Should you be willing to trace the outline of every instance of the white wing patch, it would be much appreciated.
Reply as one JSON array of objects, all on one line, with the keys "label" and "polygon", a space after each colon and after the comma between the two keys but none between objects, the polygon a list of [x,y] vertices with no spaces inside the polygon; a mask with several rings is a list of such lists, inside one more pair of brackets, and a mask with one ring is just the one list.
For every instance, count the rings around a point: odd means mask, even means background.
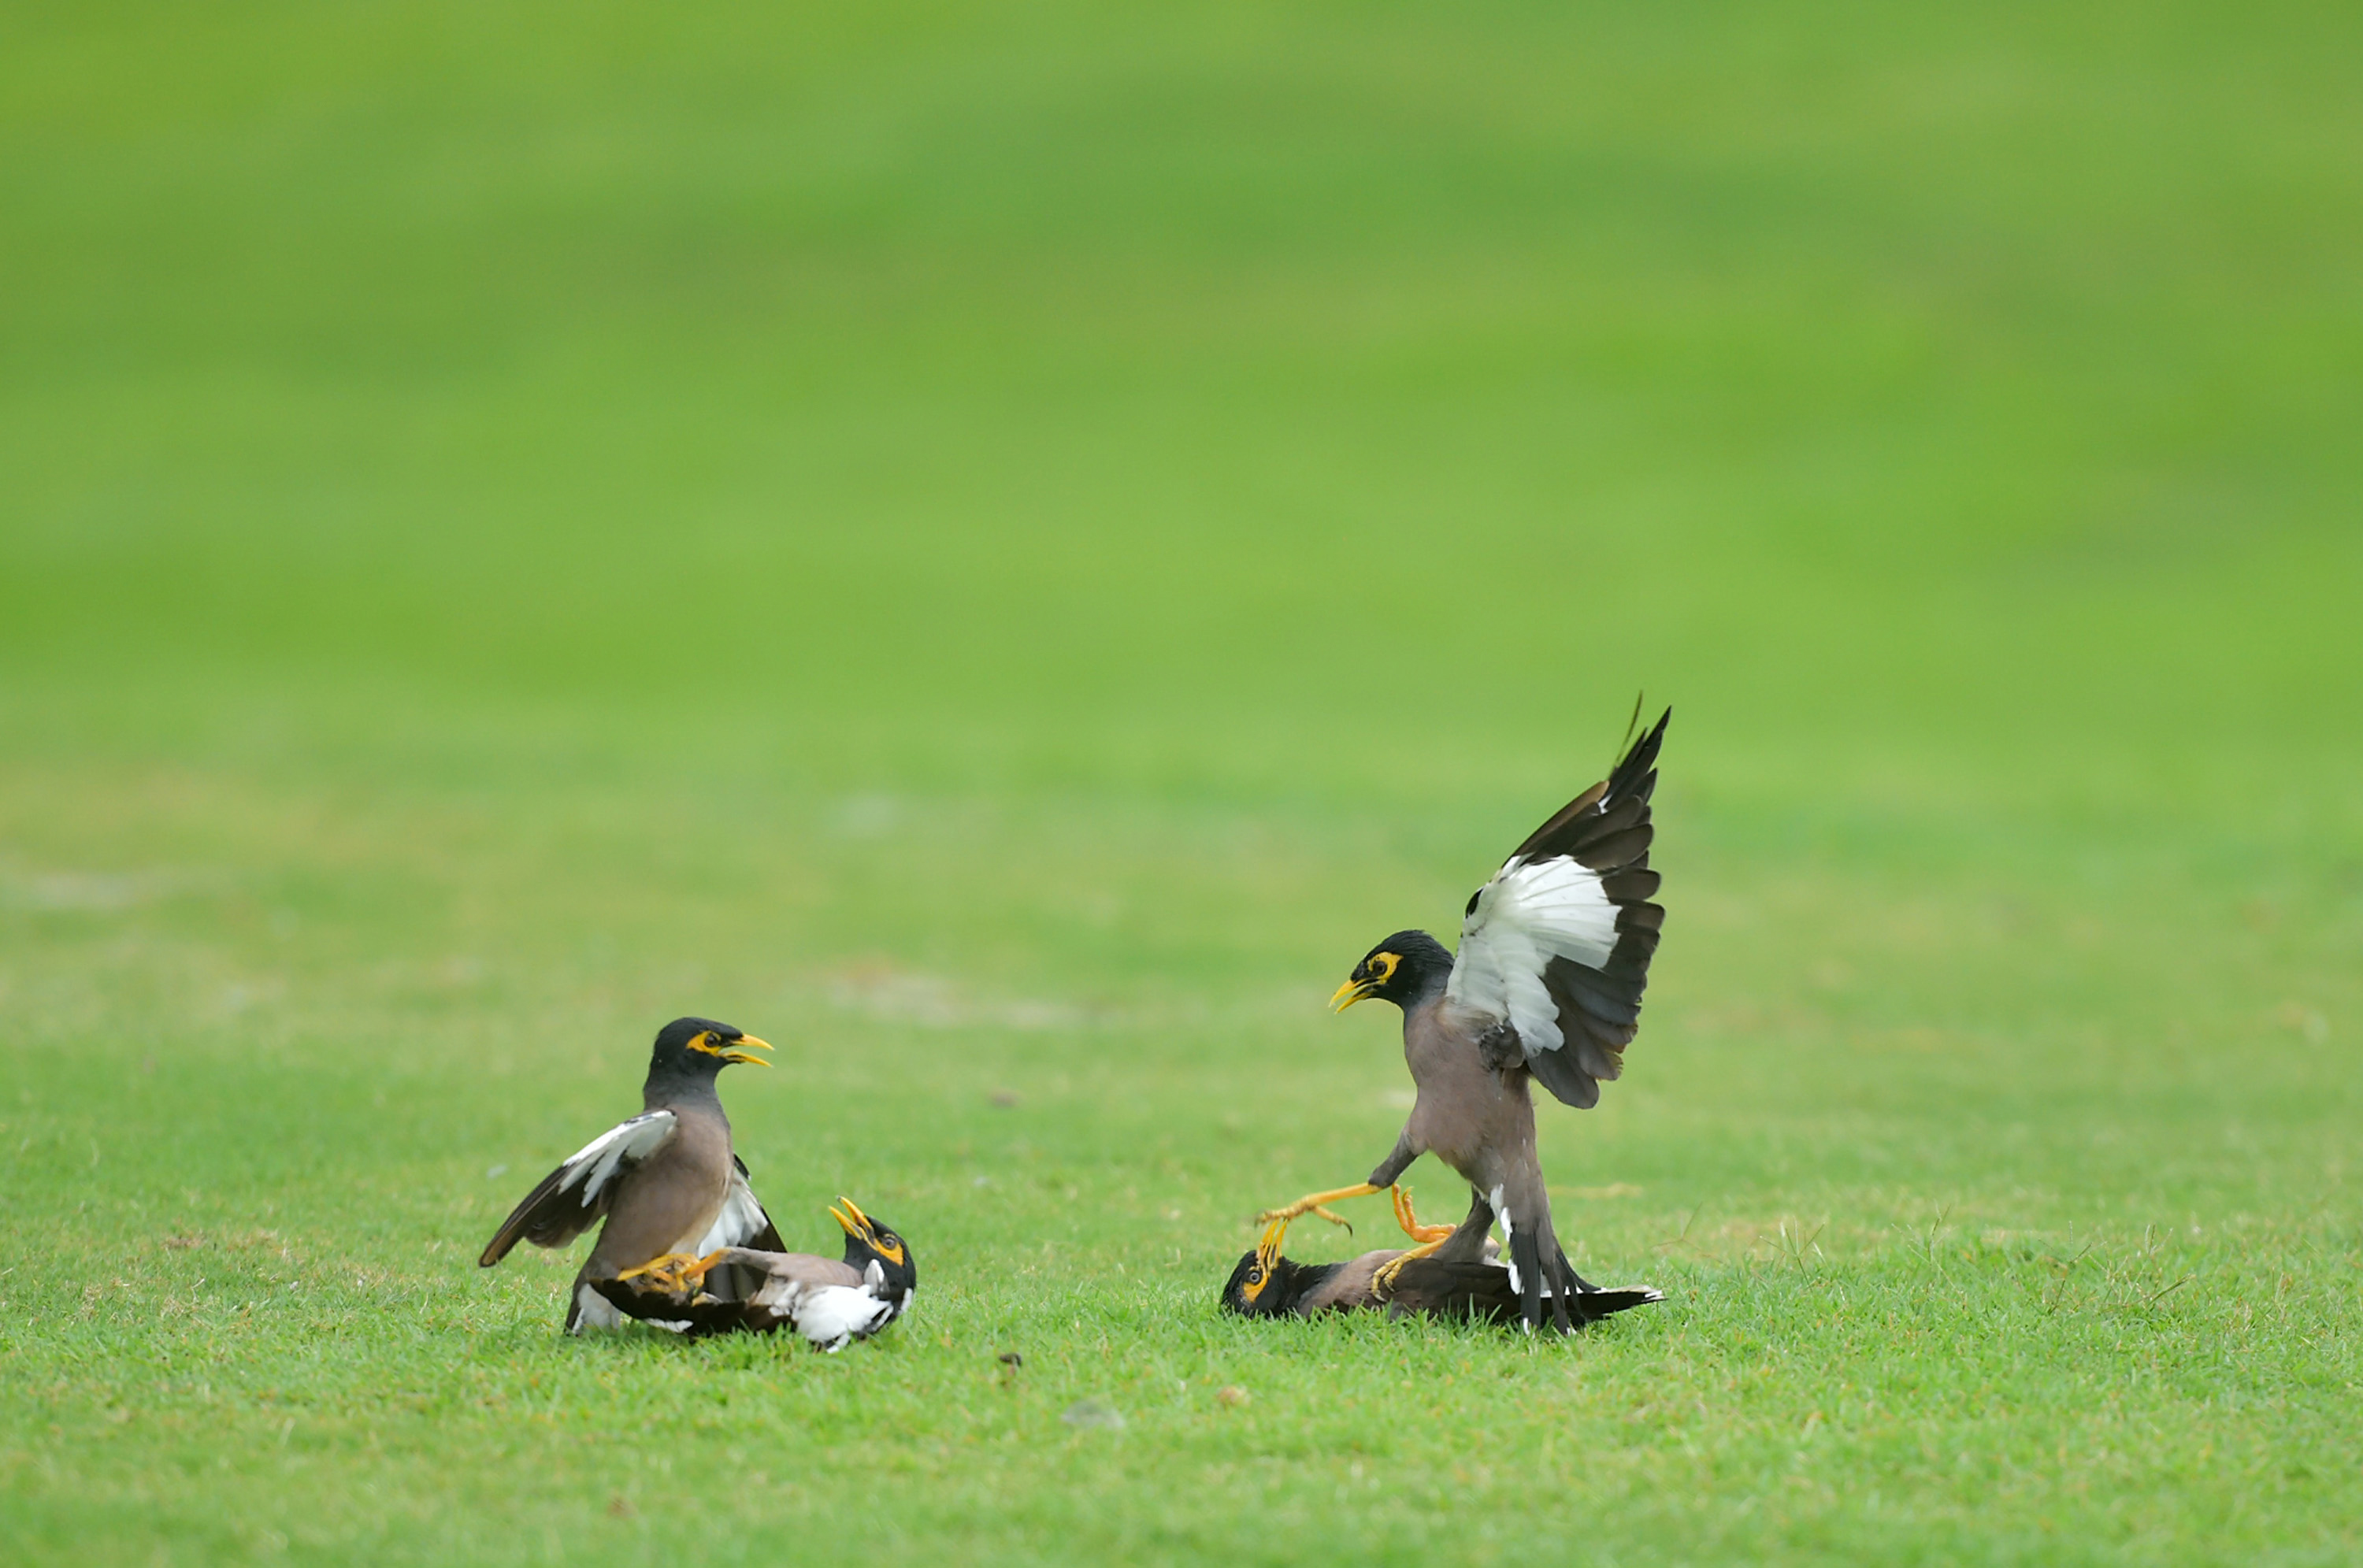
[{"label": "white wing patch", "polygon": [[1463,923],[1462,938],[1448,986],[1448,997],[1462,1008],[1510,1021],[1527,1053],[1558,1048],[1565,1042],[1558,1022],[1558,1007],[1544,983],[1544,971],[1552,957],[1565,957],[1595,969],[1604,967],[1615,945],[1617,911],[1603,890],[1601,874],[1565,856],[1531,863],[1514,856],[1480,891]]},{"label": "white wing patch", "polygon": [[590,1284],[584,1282],[576,1288],[577,1311],[575,1322],[571,1331],[578,1336],[588,1331],[607,1331],[618,1329],[626,1322],[625,1316]]},{"label": "white wing patch", "polygon": [[675,1115],[668,1110],[644,1113],[610,1129],[568,1159],[561,1166],[558,1190],[564,1193],[581,1186],[585,1205],[594,1203],[627,1162],[636,1164],[655,1151],[675,1132]]},{"label": "white wing patch", "polygon": [[744,1176],[734,1170],[731,1184],[720,1212],[710,1230],[690,1249],[701,1256],[722,1248],[746,1246],[762,1232],[769,1222],[766,1215]]},{"label": "white wing patch", "polygon": [[893,1315],[892,1305],[861,1287],[823,1286],[806,1290],[792,1313],[798,1332],[809,1342],[828,1353],[835,1353],[856,1337],[873,1332]]},{"label": "white wing patch", "polygon": [[883,1284],[882,1273],[873,1261],[860,1286],[826,1285],[774,1275],[754,1295],[754,1303],[787,1318],[804,1339],[827,1353],[836,1353],[855,1338],[872,1334],[896,1315],[896,1304],[877,1295]]}]

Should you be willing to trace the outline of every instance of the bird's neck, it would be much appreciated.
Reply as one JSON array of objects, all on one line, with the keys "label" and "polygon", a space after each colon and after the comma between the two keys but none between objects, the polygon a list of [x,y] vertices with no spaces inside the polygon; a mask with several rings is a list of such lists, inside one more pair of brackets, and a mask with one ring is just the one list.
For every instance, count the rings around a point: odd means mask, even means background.
[{"label": "bird's neck", "polygon": [[661,1109],[710,1108],[717,1116],[722,1114],[715,1075],[684,1073],[679,1074],[650,1075],[644,1086],[644,1110],[651,1111]]},{"label": "bird's neck", "polygon": [[1447,1004],[1448,995],[1445,984],[1440,980],[1401,1003],[1406,1041],[1412,1038],[1422,1022],[1429,1019]]},{"label": "bird's neck", "polygon": [[1278,1261],[1274,1284],[1282,1293],[1276,1310],[1283,1313],[1291,1310],[1306,1297],[1329,1281],[1345,1265],[1340,1262],[1306,1265],[1283,1258]]}]

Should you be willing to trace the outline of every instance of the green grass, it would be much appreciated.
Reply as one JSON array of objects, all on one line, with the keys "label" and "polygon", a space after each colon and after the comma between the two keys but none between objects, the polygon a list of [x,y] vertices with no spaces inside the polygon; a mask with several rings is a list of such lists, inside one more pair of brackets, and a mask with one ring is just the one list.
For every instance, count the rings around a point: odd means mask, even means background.
[{"label": "green grass", "polygon": [[[0,1529],[28,1562],[1182,1559],[2346,1563],[2363,1554],[2363,1212],[2351,1167],[2363,1115],[2362,454],[2363,41],[2352,8],[1500,6],[859,8],[15,6],[0,21]],[[1643,1035],[1597,1111],[1548,1115],[1544,1154],[1579,1267],[1670,1298],[1567,1344],[1381,1321],[1248,1327],[1212,1308],[1259,1206],[1362,1174],[1392,1143],[1405,1087],[1390,1015],[1320,1003],[1378,935],[1450,918],[1498,855],[1603,766],[1641,685],[1677,706],[1659,799],[1670,924]],[[693,1010],[779,1042],[781,1070],[725,1078],[742,1147],[791,1238],[819,1244],[840,1191],[908,1231],[925,1279],[912,1319],[836,1359],[769,1344],[558,1338],[567,1257],[471,1261],[497,1218],[547,1165],[629,1109],[654,1027]],[[1409,1177],[1431,1210],[1459,1204],[1432,1162]],[[1353,1244],[1312,1224],[1291,1251],[1326,1258]]]}]

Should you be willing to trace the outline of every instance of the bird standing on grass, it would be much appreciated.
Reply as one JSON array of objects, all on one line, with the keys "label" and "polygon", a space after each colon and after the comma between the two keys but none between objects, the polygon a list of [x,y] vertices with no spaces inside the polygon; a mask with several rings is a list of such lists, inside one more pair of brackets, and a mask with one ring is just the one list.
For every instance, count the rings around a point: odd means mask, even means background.
[{"label": "bird standing on grass", "polygon": [[[1343,1224],[1327,1204],[1387,1189],[1420,1154],[1434,1153],[1471,1184],[1470,1215],[1456,1229],[1419,1225],[1405,1203],[1398,1215],[1418,1246],[1376,1267],[1373,1286],[1383,1294],[1419,1258],[1473,1263],[1497,1214],[1508,1241],[1510,1278],[1529,1328],[1549,1320],[1563,1333],[1585,1314],[1570,1297],[1595,1289],[1573,1272],[1557,1239],[1537,1148],[1530,1079],[1579,1110],[1597,1103],[1600,1081],[1620,1077],[1623,1049],[1631,1042],[1665,911],[1652,900],[1661,879],[1647,864],[1654,833],[1649,804],[1670,710],[1627,750],[1607,778],[1569,803],[1529,836],[1466,905],[1458,957],[1424,931],[1402,931],[1377,944],[1355,967],[1331,1000],[1338,1010],[1374,996],[1403,1009],[1405,1057],[1418,1092],[1411,1116],[1394,1149],[1364,1183],[1307,1197],[1259,1217],[1278,1230],[1307,1211]],[[1280,1236],[1268,1232],[1274,1260]]]},{"label": "bird standing on grass", "polygon": [[623,1316],[597,1286],[726,1247],[782,1248],[781,1238],[747,1182],[746,1168],[732,1151],[730,1126],[716,1090],[721,1068],[740,1061],[769,1065],[752,1052],[772,1047],[728,1025],[700,1018],[681,1018],[658,1033],[643,1092],[644,1110],[592,1141],[551,1173],[508,1216],[479,1258],[480,1266],[493,1267],[522,1239],[550,1249],[564,1246],[604,1218],[605,1224],[571,1286],[565,1331],[620,1326]]},{"label": "bird standing on grass", "polygon": [[[831,1353],[876,1333],[906,1311],[915,1292],[916,1270],[906,1242],[890,1227],[866,1214],[849,1198],[829,1210],[847,1235],[842,1259],[734,1246],[717,1249],[706,1256],[655,1264],[628,1277],[599,1282],[597,1287],[616,1308],[638,1319],[676,1323],[693,1336],[740,1331],[771,1332],[787,1326],[817,1348]],[[716,1293],[699,1286],[717,1275],[730,1275],[728,1282],[714,1281]]]}]

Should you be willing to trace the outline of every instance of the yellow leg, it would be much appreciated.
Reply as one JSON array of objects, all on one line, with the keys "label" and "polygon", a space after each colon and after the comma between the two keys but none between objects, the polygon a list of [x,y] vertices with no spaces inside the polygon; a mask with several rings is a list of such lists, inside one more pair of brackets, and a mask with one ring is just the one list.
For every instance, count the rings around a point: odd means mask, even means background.
[{"label": "yellow leg", "polygon": [[1259,1223],[1285,1222],[1309,1212],[1316,1213],[1334,1223],[1352,1229],[1350,1222],[1327,1209],[1329,1203],[1348,1198],[1374,1194],[1381,1189],[1363,1182],[1351,1187],[1307,1196],[1283,1207],[1264,1211],[1257,1217]]},{"label": "yellow leg", "polygon": [[620,1272],[616,1277],[620,1281],[644,1275],[653,1284],[673,1294],[684,1294],[723,1258],[726,1250],[716,1251],[700,1259],[682,1253],[668,1253],[635,1268]]},{"label": "yellow leg", "polygon": [[1424,1244],[1440,1242],[1453,1234],[1457,1227],[1449,1224],[1424,1225],[1416,1220],[1411,1190],[1399,1185],[1392,1189],[1392,1200],[1397,1220],[1405,1234],[1415,1242]]},{"label": "yellow leg", "polygon": [[1452,1227],[1443,1227],[1445,1235],[1422,1243],[1406,1251],[1376,1270],[1371,1276],[1372,1293],[1383,1301],[1391,1297],[1396,1280],[1404,1265],[1413,1260],[1427,1256],[1441,1248],[1451,1232]]}]

